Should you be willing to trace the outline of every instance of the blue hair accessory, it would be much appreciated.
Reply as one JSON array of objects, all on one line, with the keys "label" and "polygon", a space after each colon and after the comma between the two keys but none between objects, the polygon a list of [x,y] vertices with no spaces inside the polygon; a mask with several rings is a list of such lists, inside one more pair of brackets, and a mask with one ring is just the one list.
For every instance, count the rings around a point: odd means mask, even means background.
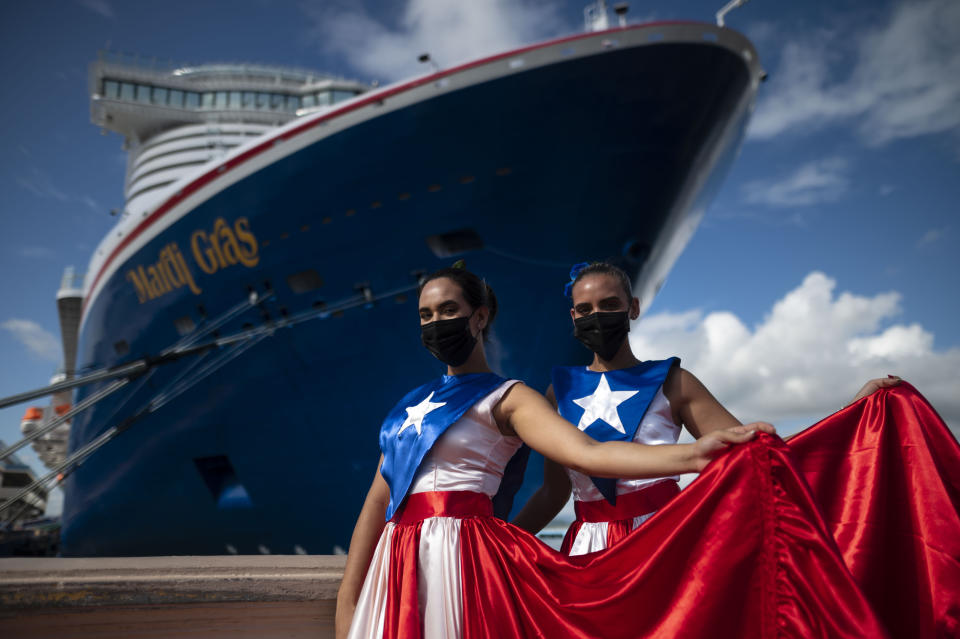
[{"label": "blue hair accessory", "polygon": [[577,277],[582,270],[591,264],[588,262],[581,262],[572,266],[569,273],[570,281],[564,286],[564,295],[571,298],[573,285]]}]

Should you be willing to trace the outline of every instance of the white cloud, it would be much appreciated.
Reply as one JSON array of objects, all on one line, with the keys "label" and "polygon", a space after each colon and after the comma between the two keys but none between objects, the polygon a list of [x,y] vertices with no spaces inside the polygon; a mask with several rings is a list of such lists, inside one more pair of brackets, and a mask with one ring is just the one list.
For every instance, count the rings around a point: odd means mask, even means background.
[{"label": "white cloud", "polygon": [[791,207],[808,206],[838,200],[848,188],[849,184],[847,176],[848,164],[844,158],[832,157],[804,164],[791,174],[783,178],[771,180],[756,180],[745,183],[741,188],[743,198],[746,203],[778,207]]},{"label": "white cloud", "polygon": [[934,336],[917,324],[895,324],[883,327],[900,313],[900,295],[894,291],[869,297],[846,292],[835,294],[836,282],[821,272],[811,272],[800,285],[777,301],[762,322],[751,328],[732,312],[723,311],[706,314],[696,310],[679,313],[660,313],[640,320],[631,330],[631,345],[641,358],[658,358],[674,355],[682,356],[684,366],[700,378],[720,401],[742,420],[782,421],[803,418],[810,423],[831,413],[850,400],[866,380],[891,374],[900,375],[917,387],[955,429],[960,423],[960,349],[934,350]]},{"label": "white cloud", "polygon": [[63,203],[78,203],[85,206],[95,213],[105,212],[104,208],[90,195],[72,195],[58,188],[49,175],[35,167],[31,167],[28,173],[16,176],[17,183],[23,188],[40,198],[56,200]]},{"label": "white cloud", "polygon": [[54,199],[63,202],[70,201],[71,197],[55,186],[49,176],[34,167],[28,175],[20,175],[16,177],[17,183],[23,188],[37,196],[44,199]]},{"label": "white cloud", "polygon": [[87,9],[104,17],[110,19],[115,18],[115,14],[110,4],[105,0],[78,0],[79,4]]},{"label": "white cloud", "polygon": [[42,259],[49,259],[54,257],[58,254],[52,249],[47,247],[37,246],[26,246],[17,250],[22,257]]},{"label": "white cloud", "polygon": [[777,24],[773,22],[763,21],[755,21],[746,26],[744,32],[755,45],[760,47],[768,43],[776,41],[782,37],[780,30]]},{"label": "white cloud", "polygon": [[105,211],[95,199],[88,195],[84,195],[79,197],[79,201],[86,205],[92,212],[97,213],[101,213]]},{"label": "white cloud", "polygon": [[[925,0],[917,2],[903,2],[894,9],[887,24],[851,36],[844,33],[818,34],[801,41],[788,42],[784,45],[779,66],[772,74],[766,97],[760,102],[748,134],[755,139],[768,139],[789,131],[810,131],[829,125],[851,123],[866,144],[876,146],[898,139],[942,132],[960,132],[960,18],[960,4],[954,0]],[[837,51],[845,45],[845,41],[854,41],[856,49],[851,72],[839,80],[834,70],[850,66],[837,58]]]},{"label": "white cloud", "polygon": [[0,323],[0,328],[7,330],[34,355],[41,359],[58,363],[62,357],[59,339],[35,322],[30,320],[13,318]]},{"label": "white cloud", "polygon": [[938,241],[946,235],[946,229],[941,228],[939,229],[930,229],[918,240],[917,245],[919,249]]},{"label": "white cloud", "polygon": [[396,26],[388,26],[361,6],[353,5],[337,7],[317,1],[301,5],[311,23],[307,36],[329,52],[343,56],[356,70],[377,78],[393,80],[428,71],[416,60],[420,54],[426,52],[443,68],[470,59],[490,54],[553,35],[563,30],[556,4],[529,1],[483,0],[472,2],[450,2],[446,0],[407,0]]}]

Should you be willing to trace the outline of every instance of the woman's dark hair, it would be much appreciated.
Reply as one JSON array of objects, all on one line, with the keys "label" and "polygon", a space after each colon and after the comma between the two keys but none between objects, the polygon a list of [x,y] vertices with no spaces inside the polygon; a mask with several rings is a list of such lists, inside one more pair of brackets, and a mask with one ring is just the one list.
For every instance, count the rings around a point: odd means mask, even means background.
[{"label": "woman's dark hair", "polygon": [[626,295],[628,303],[633,298],[632,285],[630,278],[624,270],[612,264],[605,262],[593,262],[580,269],[571,282],[571,299],[572,297],[572,289],[584,276],[599,274],[611,276],[618,280],[622,287]]},{"label": "woman's dark hair", "polygon": [[478,276],[464,268],[452,267],[447,267],[434,272],[424,278],[421,282],[418,289],[418,297],[427,283],[433,280],[441,278],[448,278],[457,284],[461,289],[464,298],[473,310],[484,305],[490,310],[488,320],[481,334],[486,338],[497,312],[497,300],[491,287]]}]

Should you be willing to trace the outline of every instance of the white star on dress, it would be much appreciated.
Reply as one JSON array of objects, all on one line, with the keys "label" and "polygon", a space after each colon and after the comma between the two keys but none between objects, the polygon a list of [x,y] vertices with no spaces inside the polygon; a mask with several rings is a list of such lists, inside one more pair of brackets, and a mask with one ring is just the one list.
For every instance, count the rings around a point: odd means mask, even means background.
[{"label": "white star on dress", "polygon": [[434,395],[435,391],[433,391],[419,404],[406,408],[407,416],[397,435],[399,437],[409,426],[415,426],[418,436],[422,434],[422,422],[425,416],[432,411],[440,407],[444,406],[447,402],[435,403],[430,401]]},{"label": "white star on dress", "polygon": [[625,435],[625,430],[618,413],[617,407],[638,392],[637,390],[629,391],[612,391],[603,373],[599,383],[593,394],[572,401],[577,405],[585,409],[577,427],[582,431],[599,419]]}]

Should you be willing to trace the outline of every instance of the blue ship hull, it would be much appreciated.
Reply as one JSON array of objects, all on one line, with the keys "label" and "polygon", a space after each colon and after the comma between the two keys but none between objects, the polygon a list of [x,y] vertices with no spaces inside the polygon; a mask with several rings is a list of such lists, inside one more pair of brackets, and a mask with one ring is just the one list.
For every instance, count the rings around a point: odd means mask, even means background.
[{"label": "blue ship hull", "polygon": [[[272,326],[276,329],[217,368],[218,351],[158,368],[74,420],[70,444],[73,451],[184,380],[196,380],[165,404],[136,421],[67,477],[61,548],[66,556],[329,552],[345,548],[379,457],[377,434],[384,415],[405,392],[444,370],[420,345],[415,292],[382,294],[415,286],[417,274],[449,265],[461,251],[470,269],[484,276],[501,301],[489,355],[495,371],[545,389],[551,365],[587,362],[590,354],[572,339],[563,288],[570,263],[612,257],[640,279],[637,290],[651,290],[673,257],[664,252],[681,228],[693,228],[739,146],[754,89],[748,65],[731,51],[708,43],[665,43],[611,50],[489,80],[370,118],[269,164],[210,197],[153,238],[109,277],[87,310],[80,338],[80,365],[107,366],[158,353],[176,343],[191,323],[197,332],[256,293],[259,300],[219,327],[215,334],[225,336],[253,327]],[[282,320],[312,309],[336,310],[339,301],[351,307],[284,328]],[[538,485],[543,461],[533,456],[517,504]],[[300,284],[287,278],[310,269],[320,275]],[[183,262],[163,251],[174,243]]]}]

